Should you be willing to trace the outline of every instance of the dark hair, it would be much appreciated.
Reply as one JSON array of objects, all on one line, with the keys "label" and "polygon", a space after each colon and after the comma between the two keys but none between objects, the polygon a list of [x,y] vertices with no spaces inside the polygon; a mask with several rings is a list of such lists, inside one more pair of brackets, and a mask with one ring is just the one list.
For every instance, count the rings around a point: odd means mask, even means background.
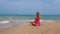
[{"label": "dark hair", "polygon": [[36,18],[39,18],[40,20],[40,13],[38,11],[36,14]]},{"label": "dark hair", "polygon": [[36,16],[39,16],[41,14],[38,12],[37,11]]}]

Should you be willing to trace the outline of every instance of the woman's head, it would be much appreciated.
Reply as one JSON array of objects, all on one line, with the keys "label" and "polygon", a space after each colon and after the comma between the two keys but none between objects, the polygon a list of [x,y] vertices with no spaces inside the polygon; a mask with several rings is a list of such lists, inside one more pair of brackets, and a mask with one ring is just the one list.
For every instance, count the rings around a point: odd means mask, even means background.
[{"label": "woman's head", "polygon": [[37,11],[36,16],[40,16],[40,13],[38,12]]},{"label": "woman's head", "polygon": [[38,11],[36,14],[36,18],[39,18],[40,20],[40,13]]}]

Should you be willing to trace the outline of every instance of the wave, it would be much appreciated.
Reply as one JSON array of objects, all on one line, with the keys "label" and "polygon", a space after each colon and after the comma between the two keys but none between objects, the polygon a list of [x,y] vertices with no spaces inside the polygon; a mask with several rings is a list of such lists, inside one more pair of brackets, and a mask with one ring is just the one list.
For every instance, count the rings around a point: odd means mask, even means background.
[{"label": "wave", "polygon": [[[11,20],[0,21],[0,29],[9,28],[13,26],[19,25],[22,24],[26,24],[31,22],[35,20],[27,20],[26,18],[26,20],[14,19],[9,19]],[[47,22],[54,23],[54,21],[52,20],[40,20],[42,24],[42,22]]]},{"label": "wave", "polygon": [[[56,22],[53,20],[39,20],[42,22]],[[33,20],[20,20],[20,22],[31,22],[35,20]]]},{"label": "wave", "polygon": [[[29,20],[25,19],[25,20],[20,19],[22,20],[16,19],[9,19],[11,20],[0,21],[0,23],[5,23],[16,22],[25,23],[35,21],[33,20]],[[55,22],[52,20],[39,20],[42,22]]]},{"label": "wave", "polygon": [[[42,22],[54,22],[54,20],[39,20]],[[33,21],[35,20],[30,20]]]},{"label": "wave", "polygon": [[0,23],[9,23],[11,21],[8,20],[6,21],[1,21]]}]

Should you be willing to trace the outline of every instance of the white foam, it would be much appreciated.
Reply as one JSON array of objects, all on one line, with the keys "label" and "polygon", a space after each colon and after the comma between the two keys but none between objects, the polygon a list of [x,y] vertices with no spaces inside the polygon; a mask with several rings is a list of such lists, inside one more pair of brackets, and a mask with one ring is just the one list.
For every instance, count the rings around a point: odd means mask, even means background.
[{"label": "white foam", "polygon": [[11,21],[1,21],[0,23],[9,23]]},{"label": "white foam", "polygon": [[52,20],[45,20],[45,22],[55,22]]},{"label": "white foam", "polygon": [[[33,20],[17,20],[17,22],[23,23],[35,21]],[[52,20],[39,20],[42,22],[55,22]],[[10,21],[8,20],[4,21],[1,21],[0,23],[9,23],[11,20]],[[13,22],[14,22],[14,21],[13,20]]]},{"label": "white foam", "polygon": [[[40,20],[42,23],[42,21],[45,22],[55,22],[52,20]],[[30,20],[33,21],[35,20]]]},{"label": "white foam", "polygon": [[[46,21],[44,20],[39,20],[42,21]],[[35,20],[30,20],[33,21]]]}]

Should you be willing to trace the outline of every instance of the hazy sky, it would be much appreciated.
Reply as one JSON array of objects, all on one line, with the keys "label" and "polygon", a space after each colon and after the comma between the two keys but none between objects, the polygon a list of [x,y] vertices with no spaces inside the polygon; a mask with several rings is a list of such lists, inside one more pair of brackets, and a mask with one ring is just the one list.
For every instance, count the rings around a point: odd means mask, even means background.
[{"label": "hazy sky", "polygon": [[38,11],[42,14],[43,14],[49,15],[60,14],[60,0],[0,0],[0,14],[34,14]]}]

